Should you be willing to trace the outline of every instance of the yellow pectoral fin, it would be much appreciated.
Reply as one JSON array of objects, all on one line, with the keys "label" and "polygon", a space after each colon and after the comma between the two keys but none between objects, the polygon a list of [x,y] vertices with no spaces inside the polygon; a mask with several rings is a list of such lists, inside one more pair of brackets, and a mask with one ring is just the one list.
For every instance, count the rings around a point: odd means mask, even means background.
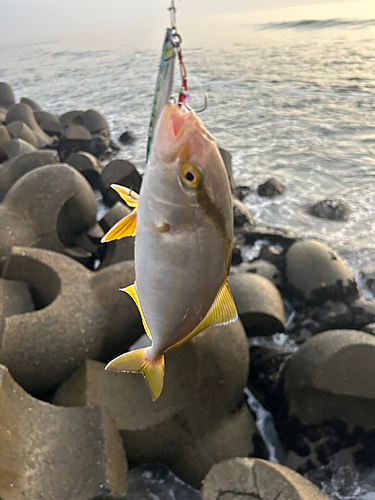
[{"label": "yellow pectoral fin", "polygon": [[137,208],[138,206],[139,198],[139,194],[138,194],[134,191],[126,187],[119,185],[115,184],[111,184],[111,188],[114,189],[130,208]]},{"label": "yellow pectoral fin", "polygon": [[125,288],[120,290],[127,293],[134,301],[140,313],[143,325],[147,335],[150,339],[152,339],[151,334],[146,322],[139,300],[136,289],[135,284],[133,284]]},{"label": "yellow pectoral fin", "polygon": [[186,337],[168,349],[171,350],[183,344],[202,331],[210,327],[226,325],[237,320],[238,316],[237,310],[233,300],[233,298],[227,282],[225,281],[208,312],[204,318],[194,330]]},{"label": "yellow pectoral fin", "polygon": [[105,370],[120,372],[141,372],[147,381],[153,400],[154,401],[159,397],[162,391],[165,371],[164,356],[160,356],[157,360],[149,360],[145,355],[145,351],[149,348],[145,348],[128,352],[119,356],[106,365]]},{"label": "yellow pectoral fin", "polygon": [[133,212],[115,224],[106,234],[101,241],[102,243],[120,239],[124,237],[131,236],[135,236],[136,232],[137,213],[135,208]]}]

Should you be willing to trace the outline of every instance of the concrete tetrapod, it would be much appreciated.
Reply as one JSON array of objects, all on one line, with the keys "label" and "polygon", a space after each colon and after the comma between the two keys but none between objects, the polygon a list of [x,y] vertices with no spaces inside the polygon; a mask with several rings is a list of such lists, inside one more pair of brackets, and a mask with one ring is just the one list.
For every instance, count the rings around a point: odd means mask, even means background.
[{"label": "concrete tetrapod", "polygon": [[311,240],[303,240],[293,243],[286,253],[286,275],[289,283],[302,294],[306,300],[313,301],[321,303],[328,299],[337,300],[342,300],[348,298],[356,298],[359,294],[355,281],[349,269],[342,259],[330,248],[326,245],[317,241]]},{"label": "concrete tetrapod", "polygon": [[125,160],[118,159],[109,162],[103,169],[102,175],[103,195],[104,200],[107,204],[111,205],[120,200],[119,195],[114,190],[110,188],[110,184],[119,184],[134,190],[139,193],[142,180],[140,175],[133,164]]},{"label": "concrete tetrapod", "polygon": [[15,104],[11,106],[7,114],[6,119],[6,126],[14,122],[23,122],[33,131],[37,138],[39,147],[42,148],[48,145],[52,144],[52,139],[45,133],[36,120],[32,108],[26,104],[20,104]]},{"label": "concrete tetrapod", "polygon": [[0,499],[5,500],[37,499],[42,500],[67,500],[122,499],[127,492],[127,461],[118,431],[105,408],[60,408],[36,399],[26,392],[13,380],[5,366],[0,365]]},{"label": "concrete tetrapod", "polygon": [[130,463],[139,464],[150,462],[162,462],[168,465],[175,474],[196,488],[200,488],[201,481],[214,463],[233,456],[247,456],[253,452],[253,435],[256,431],[253,417],[244,402],[243,389],[246,384],[249,365],[249,357],[245,332],[239,319],[236,323],[206,330],[182,346],[166,354],[166,372],[164,389],[159,399],[153,403],[145,382],[140,374],[105,372],[103,364],[89,360],[66,382],[60,387],[55,396],[54,403],[70,406],[98,404],[107,407],[121,433]]},{"label": "concrete tetrapod", "polygon": [[60,163],[60,159],[56,150],[39,150],[20,155],[13,159],[4,163],[0,168],[0,201],[4,196],[5,194],[12,186],[17,181],[23,176],[29,172],[41,166],[42,166]]},{"label": "concrete tetrapod", "polygon": [[285,323],[285,316],[282,298],[278,290],[271,281],[261,275],[250,273],[235,273],[230,278],[228,282],[240,317],[249,336],[268,335],[284,331]]},{"label": "concrete tetrapod", "polygon": [[326,496],[322,494],[316,486],[299,474],[285,466],[259,459],[247,458],[234,458],[215,464],[205,478],[202,490],[202,500],[241,500],[245,498],[261,500],[329,500]]},{"label": "concrete tetrapod", "polygon": [[46,248],[64,253],[83,262],[91,259],[91,253],[79,247],[73,245],[74,239],[96,224],[96,202],[94,194],[89,184],[83,176],[72,167],[63,164],[40,167],[30,172],[17,181],[8,192],[0,206],[0,269],[3,261],[7,256],[13,244]]},{"label": "concrete tetrapod", "polygon": [[0,317],[0,362],[6,365],[17,382],[34,395],[40,395],[55,388],[68,377],[88,358],[108,361],[123,352],[144,332],[137,308],[129,296],[119,291],[120,287],[127,286],[134,282],[134,262],[128,261],[106,268],[102,271],[93,272],[74,260],[64,255],[42,249],[13,247],[3,274],[5,280],[23,281],[27,283],[33,300],[35,312],[16,311],[12,316]]},{"label": "concrete tetrapod", "polygon": [[[105,253],[100,265],[100,269],[115,263],[134,259],[134,253],[135,237],[127,237],[119,240],[115,240],[108,243],[103,244],[103,248]],[[118,221],[130,214],[132,210],[123,203],[118,201],[99,222],[101,227],[106,234]]]}]

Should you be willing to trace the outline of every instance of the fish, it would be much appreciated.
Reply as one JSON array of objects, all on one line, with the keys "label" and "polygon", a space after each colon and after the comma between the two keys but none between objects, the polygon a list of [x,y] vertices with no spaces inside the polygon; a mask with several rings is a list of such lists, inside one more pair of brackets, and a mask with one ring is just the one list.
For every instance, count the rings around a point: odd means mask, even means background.
[{"label": "fish", "polygon": [[173,88],[176,56],[175,43],[173,35],[173,31],[171,28],[167,28],[165,39],[163,44],[162,53],[153,101],[152,110],[150,120],[148,135],[146,162],[147,163],[149,159],[155,127],[161,112],[164,107],[170,100]]},{"label": "fish", "polygon": [[127,188],[117,185],[112,186],[133,209],[132,213],[118,223],[103,237],[104,242],[135,234],[135,283],[122,290],[130,295],[138,307],[146,333],[152,341],[151,346],[122,354],[106,365],[105,370],[132,372],[142,372],[149,386],[153,400],[157,399],[162,392],[165,369],[164,353],[176,348],[207,328],[231,323],[237,319],[237,311],[227,282],[230,268],[233,238],[233,217],[231,193],[227,173],[214,139],[194,112],[182,113],[178,106],[170,103],[164,107],[157,125],[149,163],[146,169],[139,195]]}]

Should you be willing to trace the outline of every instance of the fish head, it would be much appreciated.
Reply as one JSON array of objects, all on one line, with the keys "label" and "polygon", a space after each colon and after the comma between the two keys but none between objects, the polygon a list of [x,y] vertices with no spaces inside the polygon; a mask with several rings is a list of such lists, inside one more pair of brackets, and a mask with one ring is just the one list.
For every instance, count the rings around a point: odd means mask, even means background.
[{"label": "fish head", "polygon": [[170,202],[186,207],[193,207],[200,208],[204,216],[211,218],[221,231],[230,237],[233,231],[232,222],[232,205],[229,181],[223,161],[214,139],[194,112],[182,113],[178,106],[173,104],[169,104],[164,107],[157,124],[150,161],[150,167],[157,169],[159,177],[165,189],[164,193]]}]

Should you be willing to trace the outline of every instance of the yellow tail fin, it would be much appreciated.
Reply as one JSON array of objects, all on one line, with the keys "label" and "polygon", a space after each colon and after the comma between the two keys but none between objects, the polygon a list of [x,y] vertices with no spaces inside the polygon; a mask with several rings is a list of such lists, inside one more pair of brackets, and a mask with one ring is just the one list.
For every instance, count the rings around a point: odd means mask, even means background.
[{"label": "yellow tail fin", "polygon": [[165,369],[164,356],[162,356],[156,360],[151,360],[144,354],[150,348],[144,348],[128,352],[117,357],[107,364],[105,370],[124,372],[141,372],[147,381],[153,400],[154,401],[159,397],[163,389],[164,373]]}]

